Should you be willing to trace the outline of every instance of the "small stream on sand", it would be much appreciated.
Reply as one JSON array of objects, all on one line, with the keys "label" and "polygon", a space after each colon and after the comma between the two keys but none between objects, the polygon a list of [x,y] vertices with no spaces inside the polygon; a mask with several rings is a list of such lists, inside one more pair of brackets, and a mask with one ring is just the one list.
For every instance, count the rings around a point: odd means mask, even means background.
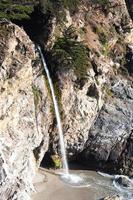
[{"label": "small stream on sand", "polygon": [[54,175],[50,173],[47,173],[40,171],[41,177],[42,175],[42,178],[44,173],[46,176],[47,181],[35,183],[35,188],[37,192],[38,193],[34,194],[33,193],[32,200],[98,200],[103,197],[110,195],[109,194],[114,195],[112,194],[117,194],[116,191],[113,190],[113,186],[112,188],[110,187],[111,183],[111,181],[106,178],[103,177],[95,172],[91,171],[85,171],[75,170],[77,171],[72,170],[71,173],[78,175],[82,177],[85,177],[85,180],[89,183],[88,187],[72,187],[68,184],[63,181],[57,176]]},{"label": "small stream on sand", "polygon": [[52,173],[48,170],[40,169],[34,181],[34,184],[36,192],[32,196],[32,200],[99,200],[104,197],[117,194],[120,195],[122,200],[133,200],[133,187],[129,189],[125,188],[118,183],[117,180],[118,176],[115,177],[113,176],[88,170],[70,170],[70,173],[77,176],[82,178],[82,181],[84,178],[85,184],[86,186],[81,185],[77,186],[73,186],[68,182],[64,180],[66,179],[62,179],[62,175],[60,178],[60,171],[55,171]]},{"label": "small stream on sand", "polygon": [[[126,193],[120,192],[118,188],[114,187],[114,185],[112,176],[106,176],[106,174],[98,174],[97,172],[85,170],[70,170],[71,173],[77,175],[85,180],[85,184],[87,183],[89,184],[85,187],[74,187],[69,184],[60,178],[59,173],[58,171],[55,171],[54,174],[49,171],[50,172],[45,172],[44,170],[40,170],[36,178],[34,185],[37,193],[36,193],[32,195],[32,200],[99,200],[104,197],[111,195],[117,194],[122,195],[125,197],[121,199],[132,200],[133,198],[129,192],[129,191]],[[39,179],[37,181],[37,178],[41,178]]]}]

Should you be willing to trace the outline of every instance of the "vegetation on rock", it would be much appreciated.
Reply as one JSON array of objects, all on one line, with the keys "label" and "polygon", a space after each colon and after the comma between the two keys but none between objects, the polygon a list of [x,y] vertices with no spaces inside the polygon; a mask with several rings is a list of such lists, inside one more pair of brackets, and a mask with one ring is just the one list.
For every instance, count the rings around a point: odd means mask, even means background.
[{"label": "vegetation on rock", "polygon": [[36,109],[37,107],[38,106],[41,95],[41,90],[40,92],[39,88],[37,88],[34,84],[32,88],[32,89],[34,97],[34,101],[35,107]]},{"label": "vegetation on rock", "polygon": [[98,4],[102,7],[102,9],[106,10],[107,9],[109,8],[110,4],[109,0],[93,0],[93,3]]},{"label": "vegetation on rock", "polygon": [[79,3],[81,3],[81,1],[79,0],[57,0],[56,2],[53,0],[43,0],[42,2],[41,0],[41,5],[43,13],[45,14],[50,13],[50,15],[54,15],[52,16],[56,17],[57,21],[64,21],[66,16],[64,11],[66,10],[64,9],[68,9],[72,15],[78,8]]},{"label": "vegetation on rock", "polygon": [[[55,95],[57,99],[59,108],[60,109],[61,117],[62,115],[62,107],[61,94],[61,90],[60,90],[57,78],[53,78],[53,83]],[[50,86],[46,75],[44,73],[44,78],[48,93],[48,94],[52,101],[52,98]],[[55,111],[53,103],[52,102],[50,109],[51,113],[54,115],[55,115]]]},{"label": "vegetation on rock", "polygon": [[64,37],[57,38],[57,39],[50,53],[50,57],[51,59],[49,65],[50,66],[52,70],[66,70],[73,69],[78,78],[81,78],[86,76],[87,70],[89,66],[89,60],[88,55],[89,51],[87,47],[80,41],[78,41],[76,35],[74,36],[73,32],[70,33],[72,34],[68,34],[68,32],[65,32],[63,36]]},{"label": "vegetation on rock", "polygon": [[4,38],[7,39],[7,38],[10,34],[11,33],[10,28],[2,24],[0,24],[0,38]]},{"label": "vegetation on rock", "polygon": [[22,1],[14,0],[0,0],[0,19],[5,18],[11,20],[18,20],[27,19],[29,18],[31,13],[32,13],[34,9],[34,5],[39,1],[31,0],[20,0]]},{"label": "vegetation on rock", "polygon": [[51,156],[54,163],[54,167],[57,169],[60,169],[62,166],[61,158],[57,155],[52,155],[54,156]]}]

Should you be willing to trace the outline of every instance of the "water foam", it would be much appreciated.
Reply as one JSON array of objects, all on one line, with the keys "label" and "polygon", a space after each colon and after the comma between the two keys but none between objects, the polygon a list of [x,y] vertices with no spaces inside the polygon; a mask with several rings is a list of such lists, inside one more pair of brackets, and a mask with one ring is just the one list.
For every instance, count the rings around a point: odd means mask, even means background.
[{"label": "water foam", "polygon": [[[121,195],[124,200],[133,200],[133,179],[129,178],[128,176],[122,175],[110,175],[105,173],[99,172],[97,173],[104,177],[110,178],[112,179],[112,183],[117,192]],[[120,183],[119,179],[125,179],[127,184],[127,186],[125,186],[122,182]]]},{"label": "water foam", "polygon": [[81,175],[71,174],[66,175],[68,174],[61,174],[60,177],[61,180],[68,185],[70,185],[72,187],[80,187],[78,188],[89,187],[90,185],[90,183],[89,185],[85,178],[80,176]]}]

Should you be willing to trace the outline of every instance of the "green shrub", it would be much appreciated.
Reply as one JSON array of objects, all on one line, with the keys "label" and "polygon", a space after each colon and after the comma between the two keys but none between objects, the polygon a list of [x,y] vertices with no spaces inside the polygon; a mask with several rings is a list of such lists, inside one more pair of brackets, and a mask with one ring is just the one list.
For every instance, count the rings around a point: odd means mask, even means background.
[{"label": "green shrub", "polygon": [[102,27],[96,27],[92,30],[98,35],[99,39],[100,43],[101,41],[102,47],[102,51],[103,55],[107,57],[108,55],[109,57],[110,52],[108,40],[109,40],[108,36],[109,38],[108,34],[109,35],[107,31]]},{"label": "green shrub", "polygon": [[96,34],[98,35],[99,39],[100,42],[104,45],[107,43],[108,39],[108,34],[106,30],[102,27],[96,27],[93,29]]},{"label": "green shrub", "polygon": [[106,9],[104,10],[109,9],[110,5],[110,4],[109,0],[94,0],[92,1],[96,4],[98,4],[103,8],[101,9]]},{"label": "green shrub", "polygon": [[55,155],[51,156],[51,157],[53,161],[55,166],[53,166],[57,169],[60,169],[62,166],[61,158],[57,155]]},{"label": "green shrub", "polygon": [[71,35],[65,35],[62,37],[57,39],[50,54],[51,61],[50,61],[49,65],[52,69],[53,70],[64,70],[73,69],[78,78],[82,78],[86,76],[87,70],[89,66],[88,50],[86,46],[81,42],[77,41],[77,38],[71,37]]},{"label": "green shrub", "polygon": [[38,89],[34,84],[32,87],[32,91],[34,96],[34,100],[35,108],[37,108],[37,106],[38,106],[41,95],[42,95],[40,89],[39,91],[39,87]]},{"label": "green shrub", "polygon": [[66,9],[67,9],[71,12],[69,13],[72,14],[78,9],[78,6],[81,1],[79,0],[55,0],[57,1],[53,0],[44,0],[40,1],[41,3],[41,7],[44,14],[45,14],[49,13],[55,17],[56,17],[57,21],[64,21],[66,17],[65,10]]},{"label": "green shrub", "polygon": [[111,56],[110,55],[110,50],[109,43],[107,41],[104,45],[103,43],[102,50],[102,52],[105,57]]},{"label": "green shrub", "polygon": [[81,1],[82,0],[65,0],[61,1],[63,2],[65,8],[68,8],[71,14],[73,14],[78,8],[78,6]]},{"label": "green shrub", "polygon": [[0,19],[5,18],[11,20],[18,20],[27,19],[29,18],[31,13],[33,12],[34,6],[35,5],[37,1],[32,0],[26,1],[27,0],[23,1],[25,0],[20,1],[10,0],[0,0]]},{"label": "green shrub", "polygon": [[102,90],[105,95],[105,100],[109,99],[114,97],[114,94],[112,90],[106,85],[105,84],[102,88]]},{"label": "green shrub", "polygon": [[79,31],[79,32],[81,36],[85,34],[86,32],[87,34],[87,29],[85,27],[81,27]]},{"label": "green shrub", "polygon": [[[58,84],[58,80],[55,78],[53,78],[53,81],[52,79],[54,88],[55,95],[57,99],[58,104],[61,115],[62,115],[62,108],[61,95],[61,91]],[[50,86],[47,78],[45,74],[44,75],[44,80],[47,88],[48,94],[52,102],[50,108],[51,113],[54,115],[55,115],[55,109],[53,103],[53,99],[52,98]]]},{"label": "green shrub", "polygon": [[118,71],[118,74],[122,74],[121,75],[126,77],[129,76],[129,73],[127,68],[123,66],[122,66],[118,69],[117,73]]},{"label": "green shrub", "polygon": [[0,37],[3,38],[8,39],[6,38],[10,35],[11,31],[9,27],[1,24],[0,27]]}]

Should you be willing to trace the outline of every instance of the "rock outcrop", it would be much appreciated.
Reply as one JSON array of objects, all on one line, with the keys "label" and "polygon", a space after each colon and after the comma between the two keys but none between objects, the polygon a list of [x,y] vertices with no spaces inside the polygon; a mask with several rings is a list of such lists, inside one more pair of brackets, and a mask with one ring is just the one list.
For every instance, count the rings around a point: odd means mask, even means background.
[{"label": "rock outcrop", "polygon": [[[62,108],[63,112],[62,116],[63,124],[63,130],[68,151],[68,155],[69,157],[76,156],[76,154],[80,152],[84,149],[84,145],[87,140],[88,136],[88,132],[99,110],[102,106],[101,94],[95,81],[92,73],[92,77],[91,75],[91,71],[88,73],[90,73],[90,77],[86,80],[83,86],[83,87],[77,84],[76,83],[77,78],[76,77],[73,73],[69,71],[70,72],[62,74],[59,76],[60,80],[60,84],[62,88],[61,92],[62,94]],[[52,140],[54,141],[53,148],[54,149],[58,149],[58,133],[55,129]]]},{"label": "rock outcrop", "polygon": [[130,14],[132,21],[133,19],[133,4],[132,0],[125,0],[125,1],[127,5],[127,9],[128,7],[129,13]]},{"label": "rock outcrop", "polygon": [[[40,144],[45,143],[45,150],[43,147],[43,155],[47,148],[48,140],[49,136],[45,141],[44,131],[47,136],[47,127],[46,122],[44,126],[43,125],[42,116],[41,111],[37,114],[38,110],[34,108],[36,102],[39,109],[43,109],[43,120],[48,121],[44,116],[47,116],[47,110],[50,108],[48,104],[47,98],[47,92],[42,85],[44,80],[42,76],[36,72],[33,67],[37,61],[37,57],[35,54],[35,47],[26,34],[24,30],[13,24],[4,20],[5,21],[0,22],[0,93],[0,199],[4,200],[13,199],[17,199],[28,200],[29,198],[28,193],[33,190],[32,183],[32,179],[34,175],[36,167],[36,161],[33,152]],[[47,103],[43,104],[48,108],[43,107],[39,107],[40,105],[39,93],[37,88],[37,84],[42,87],[43,95],[41,102],[46,101]]]},{"label": "rock outcrop", "polygon": [[122,200],[123,198],[118,195],[112,195],[114,196],[109,196],[102,199],[100,200]]},{"label": "rock outcrop", "polygon": [[112,82],[111,90],[112,96],[106,102],[102,108],[96,120],[89,133],[89,138],[85,146],[85,150],[83,151],[81,156],[86,163],[99,168],[104,169],[105,164],[106,165],[105,169],[109,168],[109,171],[115,171],[118,167],[121,173],[130,174],[128,175],[133,175],[133,164],[132,160],[133,152],[132,144],[133,146],[132,134],[133,126],[132,128],[133,120],[133,113],[131,108],[133,107],[133,91],[132,84],[127,80],[121,79],[117,79]]}]

